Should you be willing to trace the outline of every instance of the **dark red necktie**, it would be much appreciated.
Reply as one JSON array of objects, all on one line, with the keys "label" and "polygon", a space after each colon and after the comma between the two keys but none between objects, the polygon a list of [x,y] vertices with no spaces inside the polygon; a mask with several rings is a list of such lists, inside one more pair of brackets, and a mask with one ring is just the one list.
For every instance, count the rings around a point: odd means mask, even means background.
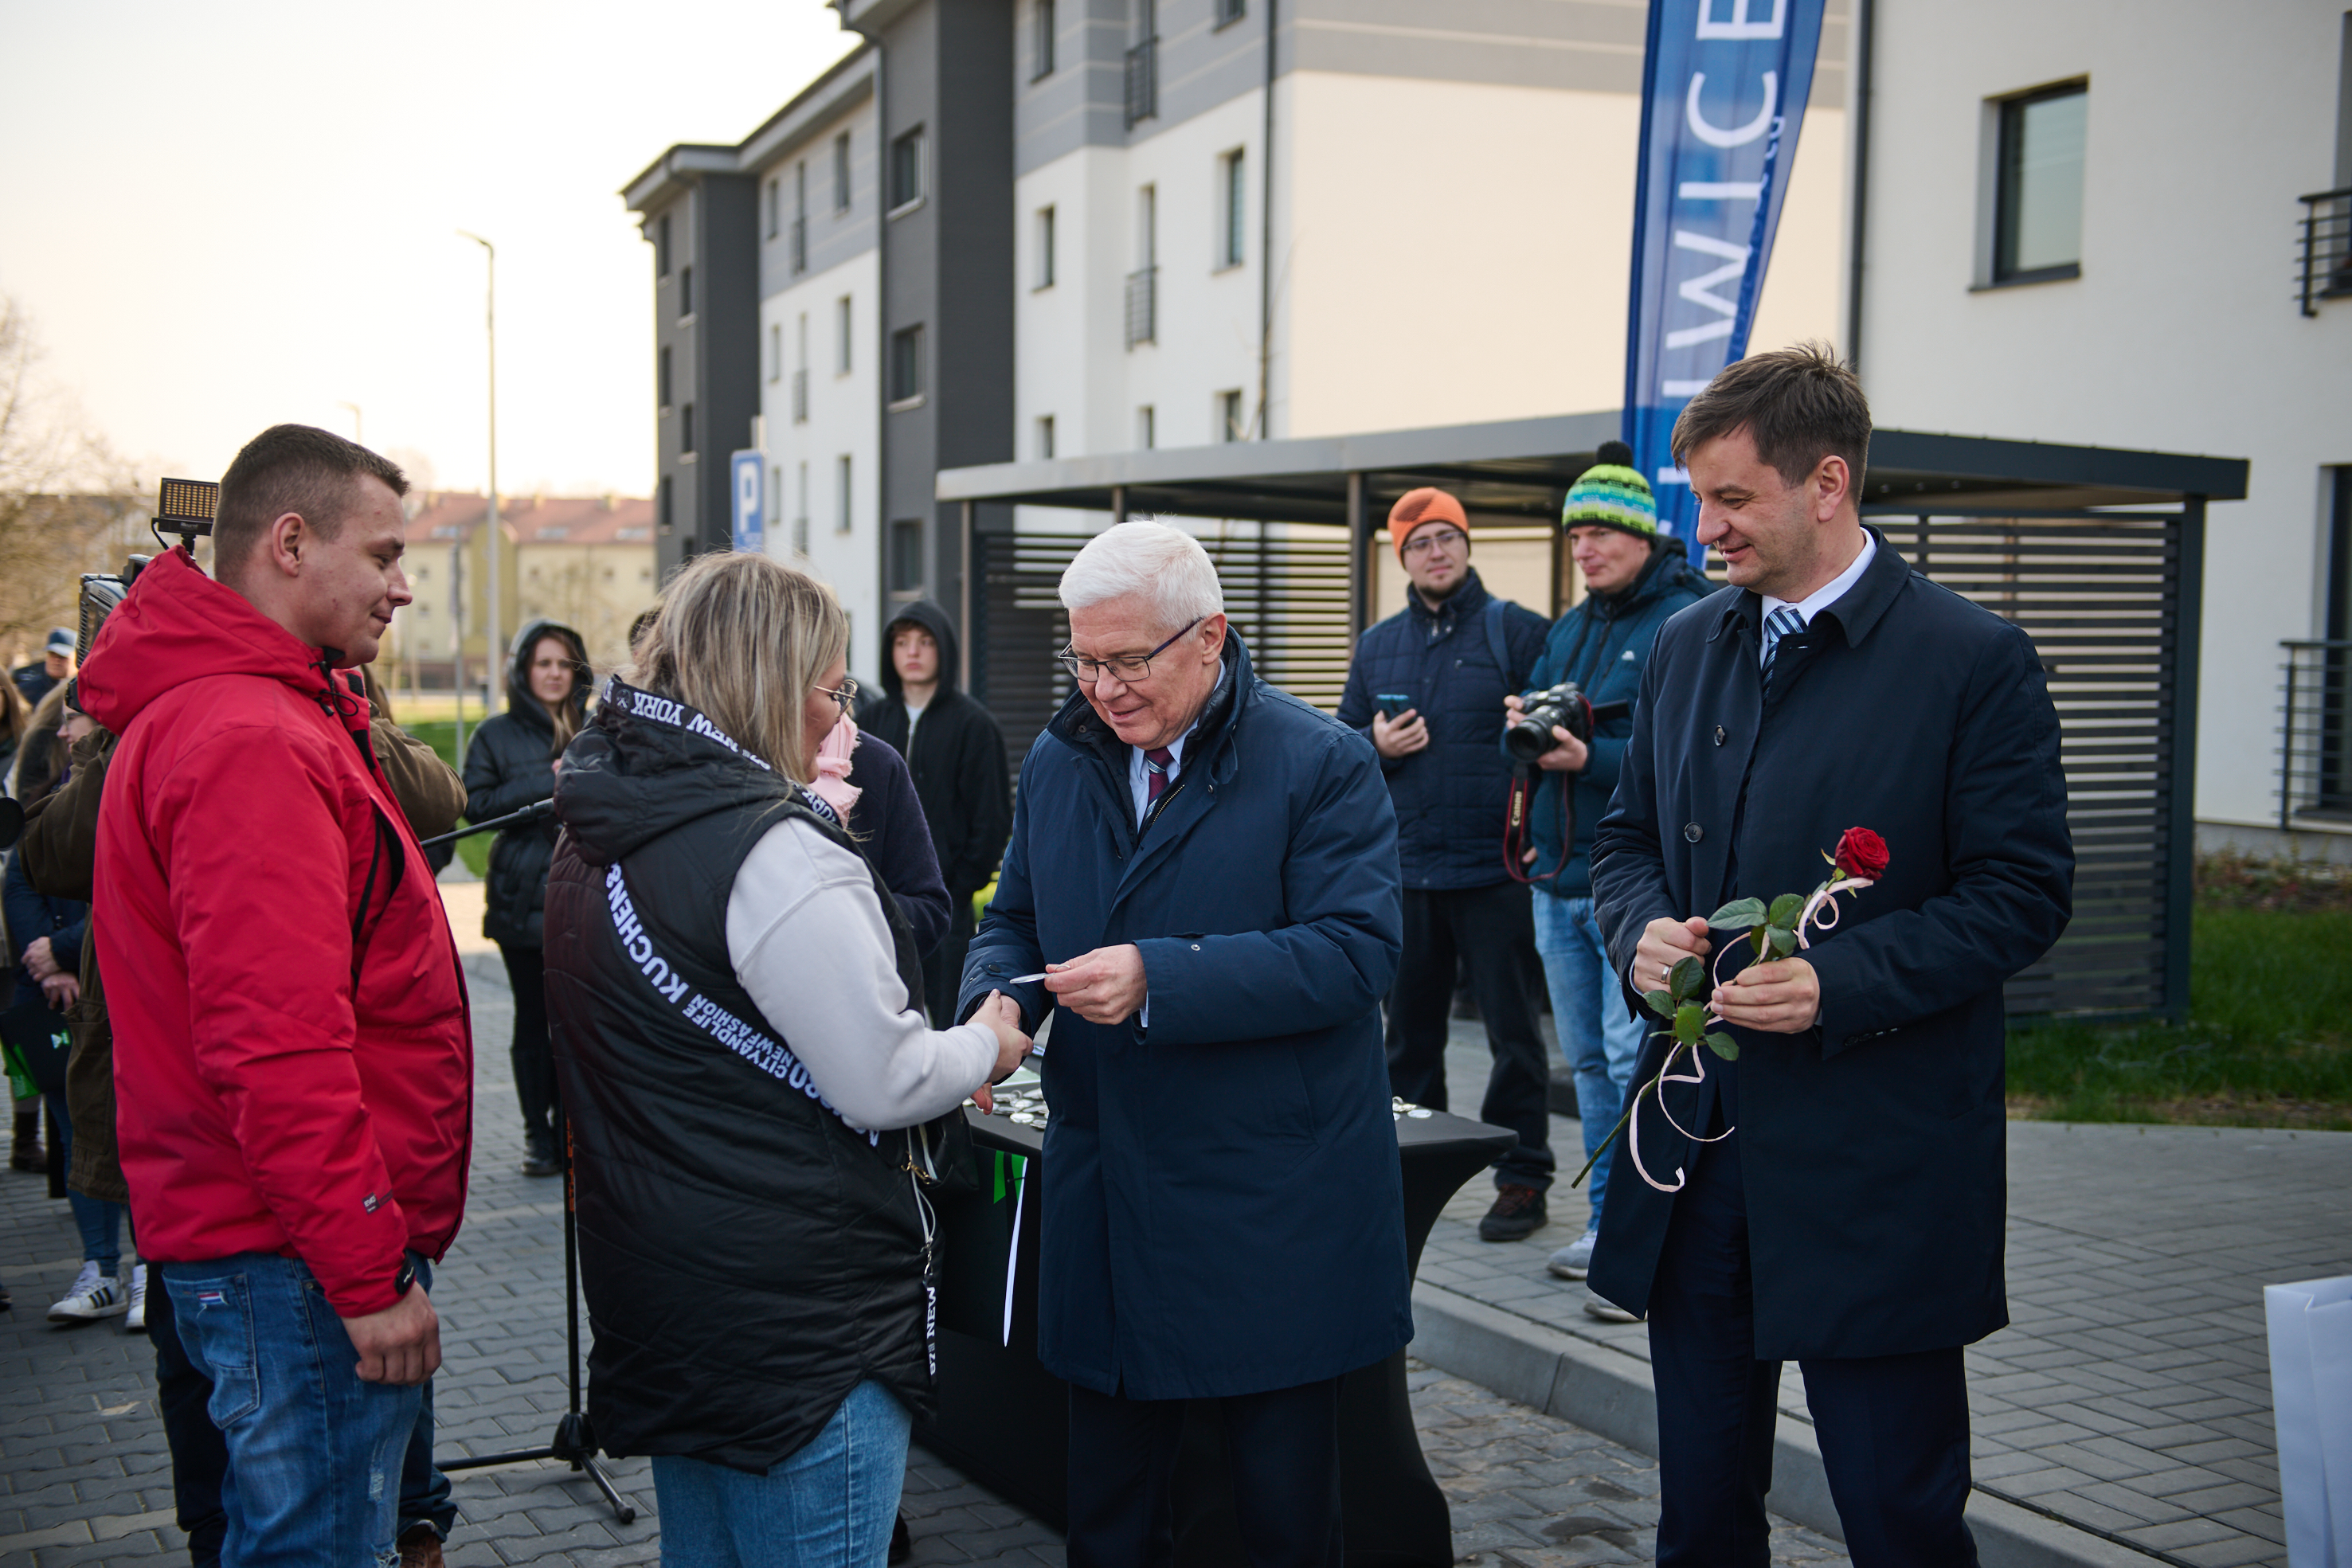
[{"label": "dark red necktie", "polygon": [[1168,770],[1172,764],[1172,751],[1165,747],[1147,749],[1144,754],[1148,764],[1147,809],[1157,800],[1168,784]]}]

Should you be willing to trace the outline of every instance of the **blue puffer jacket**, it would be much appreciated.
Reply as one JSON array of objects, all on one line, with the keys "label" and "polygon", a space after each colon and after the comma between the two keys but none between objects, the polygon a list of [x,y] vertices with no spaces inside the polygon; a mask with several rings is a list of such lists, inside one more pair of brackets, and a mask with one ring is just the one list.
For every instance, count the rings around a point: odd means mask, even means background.
[{"label": "blue puffer jacket", "polygon": [[[1527,683],[1528,692],[1547,689],[1563,681],[1575,681],[1594,705],[1633,700],[1657,632],[1672,614],[1713,591],[1715,586],[1688,563],[1678,539],[1659,538],[1650,562],[1632,585],[1616,595],[1591,594],[1552,626],[1540,660]],[[1590,742],[1591,759],[1583,772],[1574,776],[1572,837],[1563,869],[1563,774],[1542,771],[1529,813],[1538,859],[1532,870],[1540,889],[1561,898],[1591,897],[1590,851],[1594,829],[1610,804],[1633,724],[1630,714],[1599,726]]]},{"label": "blue puffer jacket", "polygon": [[[1535,612],[1487,594],[1474,568],[1458,589],[1433,612],[1410,589],[1405,611],[1370,628],[1359,642],[1337,717],[1370,738],[1379,694],[1407,694],[1431,731],[1431,745],[1408,758],[1381,760],[1398,818],[1398,849],[1403,886],[1409,889],[1463,889],[1492,885],[1507,879],[1501,851],[1511,767],[1499,747],[1506,695],[1524,689],[1543,645],[1546,625]],[[1486,619],[1489,604],[1498,605],[1507,669],[1497,668]]]}]

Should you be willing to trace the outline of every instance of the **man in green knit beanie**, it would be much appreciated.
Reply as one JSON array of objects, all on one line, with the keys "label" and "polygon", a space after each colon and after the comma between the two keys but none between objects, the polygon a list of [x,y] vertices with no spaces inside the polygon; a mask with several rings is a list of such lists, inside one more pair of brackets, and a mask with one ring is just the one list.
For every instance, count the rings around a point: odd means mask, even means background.
[{"label": "man in green knit beanie", "polygon": [[[1555,727],[1556,747],[1543,757],[1530,811],[1534,842],[1526,869],[1535,885],[1534,925],[1561,1048],[1574,1073],[1587,1158],[1618,1121],[1643,1040],[1643,1024],[1629,1016],[1593,915],[1589,854],[1593,829],[1608,806],[1632,723],[1626,716],[1596,726],[1588,741]],[[1561,516],[1585,594],[1554,626],[1530,679],[1530,692],[1573,681],[1594,705],[1632,702],[1656,634],[1666,619],[1713,588],[1688,562],[1683,540],[1659,531],[1653,493],[1623,443],[1608,442],[1569,492]],[[1594,1163],[1587,1188],[1591,1218],[1580,1238],[1553,1254],[1549,1267],[1558,1277],[1582,1281],[1588,1270],[1614,1149]],[[1607,1321],[1633,1321],[1622,1310],[1588,1292],[1584,1310]],[[1516,718],[1522,702],[1511,697],[1506,706]]]}]

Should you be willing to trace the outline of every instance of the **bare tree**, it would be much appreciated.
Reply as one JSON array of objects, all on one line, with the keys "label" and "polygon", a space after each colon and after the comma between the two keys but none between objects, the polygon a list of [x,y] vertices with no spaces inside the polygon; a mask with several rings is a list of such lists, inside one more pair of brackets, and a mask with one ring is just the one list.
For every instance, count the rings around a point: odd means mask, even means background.
[{"label": "bare tree", "polygon": [[47,383],[38,373],[39,346],[30,320],[16,299],[0,293],[0,653],[17,659],[51,626],[74,624],[79,577],[84,572],[120,570],[123,554],[133,546],[142,503],[131,470],[89,425],[71,395]]}]

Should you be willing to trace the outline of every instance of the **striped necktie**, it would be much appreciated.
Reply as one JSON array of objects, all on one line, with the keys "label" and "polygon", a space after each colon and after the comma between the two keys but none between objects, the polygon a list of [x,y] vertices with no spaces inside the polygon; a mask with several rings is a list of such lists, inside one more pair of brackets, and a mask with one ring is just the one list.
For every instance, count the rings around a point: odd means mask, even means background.
[{"label": "striped necktie", "polygon": [[1763,622],[1761,661],[1762,670],[1769,680],[1779,643],[1782,638],[1803,630],[1806,624],[1805,616],[1793,605],[1784,605],[1770,613]]},{"label": "striped necktie", "polygon": [[1148,748],[1144,754],[1147,765],[1147,810],[1157,800],[1168,783],[1168,771],[1173,760],[1171,749],[1166,747]]}]

